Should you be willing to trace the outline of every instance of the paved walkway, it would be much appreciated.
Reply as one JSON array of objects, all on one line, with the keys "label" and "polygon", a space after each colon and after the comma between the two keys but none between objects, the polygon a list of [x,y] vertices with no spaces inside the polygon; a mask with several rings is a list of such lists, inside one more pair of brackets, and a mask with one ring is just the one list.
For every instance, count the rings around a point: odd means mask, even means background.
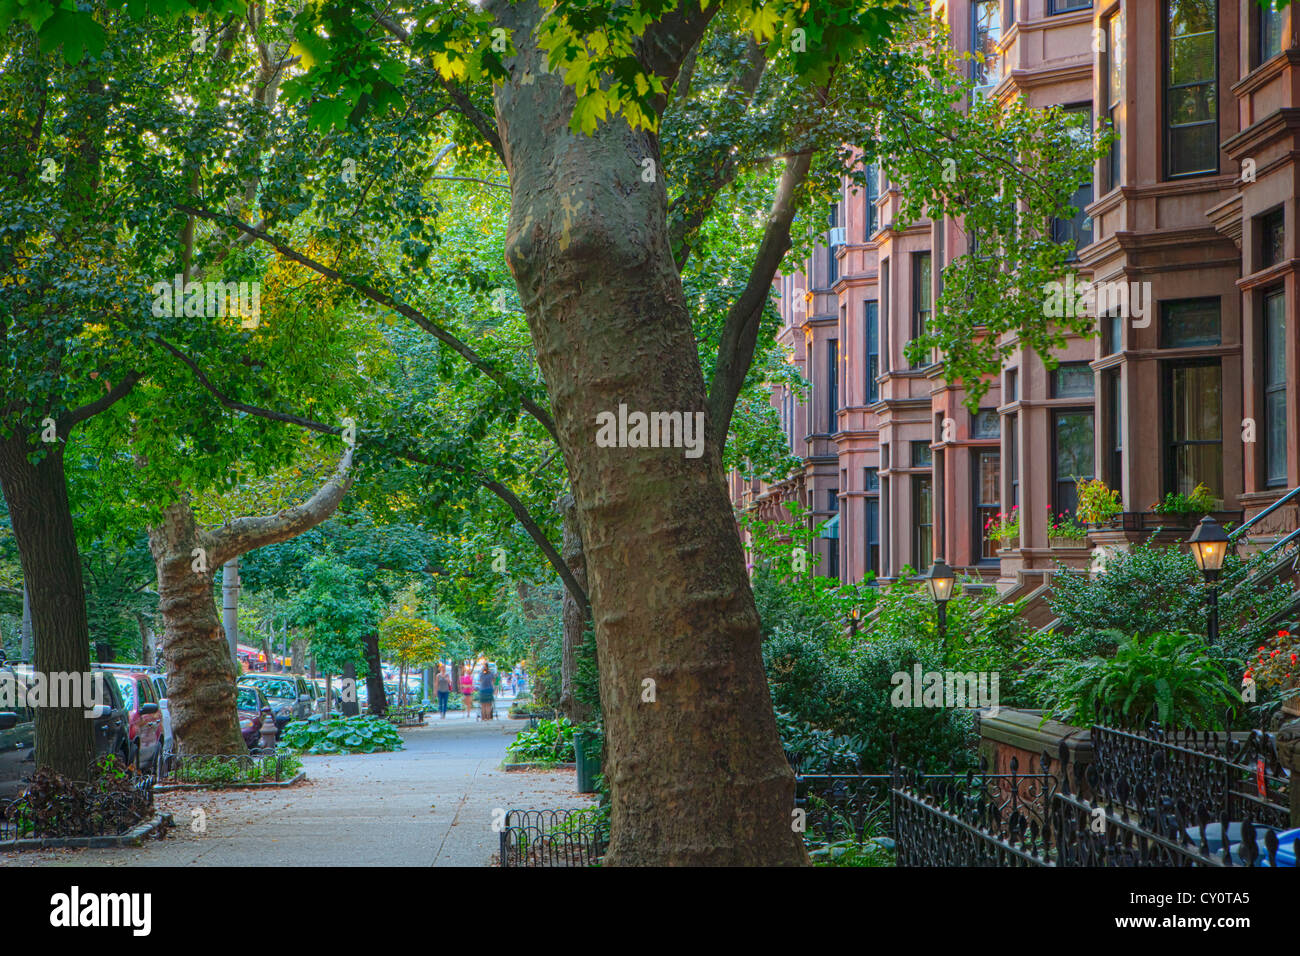
[{"label": "paved walkway", "polygon": [[[407,749],[395,753],[302,758],[309,780],[285,790],[163,793],[156,796],[157,806],[174,814],[177,826],[164,841],[150,841],[138,849],[48,851],[0,854],[0,865],[305,866],[317,865],[486,866],[492,861],[500,838],[492,829],[494,809],[578,807],[590,799],[576,793],[574,771],[500,771],[507,744],[527,723],[521,720],[476,721],[453,711],[444,721],[434,714],[423,727],[401,730]],[[194,809],[204,811],[207,833],[193,833]]]}]

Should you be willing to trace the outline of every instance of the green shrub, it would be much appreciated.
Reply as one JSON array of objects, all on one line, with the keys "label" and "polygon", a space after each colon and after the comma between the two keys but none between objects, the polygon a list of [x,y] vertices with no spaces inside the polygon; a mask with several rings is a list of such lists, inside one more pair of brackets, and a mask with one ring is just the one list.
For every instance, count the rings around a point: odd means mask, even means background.
[{"label": "green shrub", "polygon": [[[910,638],[878,634],[845,648],[822,645],[817,639],[779,632],[764,644],[765,663],[775,706],[784,713],[787,751],[825,756],[851,751],[860,759],[863,772],[885,772],[891,764],[891,737],[897,733],[899,759],[910,765],[923,758],[930,766],[964,758],[972,742],[973,718],[969,712],[940,708],[908,708],[892,706],[893,675],[902,672],[911,673],[917,663],[926,671],[945,669],[937,646]],[[809,733],[813,727],[830,737]]]},{"label": "green shrub", "polygon": [[507,749],[510,762],[569,763],[576,761],[574,746],[574,727],[567,717],[561,717],[557,720],[540,720],[536,729],[521,731]]},{"label": "green shrub", "polygon": [[[1183,547],[1160,547],[1149,541],[1109,557],[1105,572],[1091,577],[1085,572],[1063,570],[1055,576],[1048,604],[1060,620],[1059,630],[1082,634],[1118,631],[1122,634],[1154,634],[1167,631],[1183,631],[1204,635],[1207,625],[1208,597],[1205,584],[1189,550]],[[1226,653],[1243,658],[1273,632],[1273,619],[1287,607],[1293,594],[1285,584],[1250,584],[1246,580],[1266,562],[1261,555],[1246,562],[1229,553],[1225,561],[1220,583],[1220,639]]]},{"label": "green shrub", "polygon": [[[177,782],[192,783],[234,785],[253,783],[274,782],[276,778],[276,756],[269,756],[228,759],[216,757],[206,758],[182,758],[183,762],[176,773]],[[291,780],[302,768],[302,760],[294,754],[284,754],[279,757],[281,764],[281,780]]]},{"label": "green shrub", "polygon": [[401,736],[388,718],[369,715],[323,719],[317,714],[304,721],[292,721],[286,727],[280,739],[283,744],[300,753],[317,754],[365,753],[396,751],[404,748]]},{"label": "green shrub", "polygon": [[1240,693],[1232,683],[1225,663],[1198,637],[1189,633],[1163,632],[1147,636],[1117,637],[1117,649],[1112,657],[1096,656],[1083,661],[1062,660],[1055,662],[1060,678],[1048,692],[1046,704],[1049,711],[1063,721],[1086,725],[1117,714],[1126,726],[1142,725],[1154,713],[1160,722],[1191,729],[1223,729],[1225,713],[1241,708]]}]

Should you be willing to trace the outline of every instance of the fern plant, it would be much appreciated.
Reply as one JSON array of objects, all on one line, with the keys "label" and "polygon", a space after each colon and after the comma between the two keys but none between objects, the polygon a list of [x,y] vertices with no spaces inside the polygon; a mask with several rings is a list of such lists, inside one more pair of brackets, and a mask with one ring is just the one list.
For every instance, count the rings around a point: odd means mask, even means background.
[{"label": "fern plant", "polygon": [[1058,661],[1061,677],[1047,693],[1047,708],[1064,721],[1085,725],[1099,721],[1104,714],[1119,714],[1127,726],[1140,723],[1154,713],[1157,721],[1184,729],[1223,730],[1223,714],[1235,711],[1240,704],[1240,695],[1230,680],[1227,668],[1198,636],[1183,632],[1159,632],[1146,637],[1139,635],[1120,639],[1113,657],[1093,657],[1083,661]]}]

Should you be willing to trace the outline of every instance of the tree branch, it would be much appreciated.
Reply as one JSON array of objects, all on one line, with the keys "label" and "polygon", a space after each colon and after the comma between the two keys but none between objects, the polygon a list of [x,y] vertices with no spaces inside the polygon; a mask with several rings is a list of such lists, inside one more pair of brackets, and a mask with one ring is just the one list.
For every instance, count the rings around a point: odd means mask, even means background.
[{"label": "tree branch", "polygon": [[[463,115],[490,146],[501,161],[505,162],[504,151],[494,119],[476,105],[462,87],[443,78],[436,69],[430,68],[431,74],[448,95],[457,111]],[[390,18],[376,12],[375,22],[404,45],[410,47],[410,33],[401,24]]]},{"label": "tree branch", "polygon": [[350,278],[289,246],[286,242],[263,230],[236,219],[193,207],[178,205],[176,209],[220,224],[224,222],[270,245],[287,258],[309,268],[323,276],[353,289],[372,301],[398,312],[451,348],[508,393],[512,388],[519,393],[520,406],[531,414],[559,444],[558,431],[550,413],[526,394],[522,385],[512,381],[468,345],[434,322],[421,311],[366,283]]},{"label": "tree branch", "polygon": [[258,548],[295,537],[320,524],[330,517],[337,509],[353,481],[352,467],[354,446],[349,445],[334,475],[305,502],[283,510],[272,516],[242,517],[230,522],[210,534],[212,544],[210,560],[215,567]]},{"label": "tree branch", "polygon": [[141,372],[131,371],[104,395],[94,401],[65,413],[60,419],[57,425],[57,431],[65,434],[76,425],[101,413],[131,392],[142,377]]},{"label": "tree branch", "polygon": [[795,194],[806,179],[812,163],[811,153],[790,159],[782,175],[766,228],[746,286],[729,310],[721,337],[715,371],[709,396],[710,415],[720,450],[725,447],[730,422],[739,393],[751,365],[763,314],[776,272],[791,245],[790,229],[796,210]]},{"label": "tree branch", "polygon": [[[508,487],[486,475],[444,463],[437,463],[415,452],[395,449],[390,452],[398,458],[427,467],[439,468],[466,476],[493,493],[506,504],[558,574],[573,597],[584,608],[589,608],[589,600],[585,591],[577,581],[557,550],[523,503]],[[340,435],[343,429],[300,416],[276,411],[235,401],[218,389],[196,363],[169,343],[159,338],[159,343],[189,368],[201,386],[216,398],[223,407],[271,420],[288,423],[323,434]],[[301,531],[296,531],[284,537],[291,537]]]},{"label": "tree branch", "polygon": [[[713,151],[711,168],[699,181],[691,183],[672,203],[668,212],[670,243],[679,271],[684,268],[691,252],[686,241],[706,219],[718,194],[735,179],[741,168],[738,160],[732,153],[733,142],[720,139]],[[734,120],[747,111],[767,65],[766,53],[751,36],[747,45],[741,73],[732,82],[723,96],[717,117],[722,121]]]}]

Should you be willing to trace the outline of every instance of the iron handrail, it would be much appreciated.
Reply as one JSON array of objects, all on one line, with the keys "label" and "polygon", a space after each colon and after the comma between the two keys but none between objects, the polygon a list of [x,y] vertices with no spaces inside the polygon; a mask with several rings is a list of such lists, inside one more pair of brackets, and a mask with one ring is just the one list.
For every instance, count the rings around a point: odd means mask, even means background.
[{"label": "iron handrail", "polygon": [[1298,486],[1236,528],[1229,533],[1229,540],[1235,543],[1251,526],[1294,498],[1300,495],[1300,484]]}]

